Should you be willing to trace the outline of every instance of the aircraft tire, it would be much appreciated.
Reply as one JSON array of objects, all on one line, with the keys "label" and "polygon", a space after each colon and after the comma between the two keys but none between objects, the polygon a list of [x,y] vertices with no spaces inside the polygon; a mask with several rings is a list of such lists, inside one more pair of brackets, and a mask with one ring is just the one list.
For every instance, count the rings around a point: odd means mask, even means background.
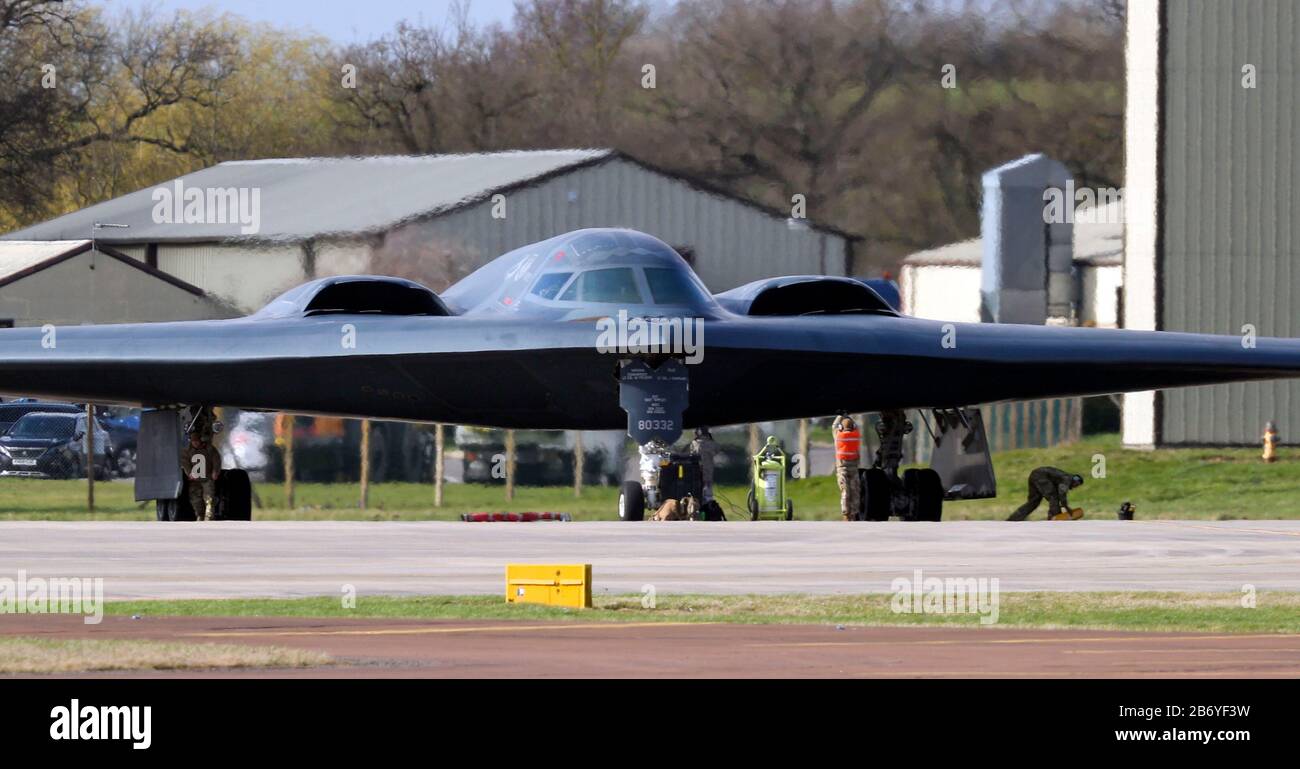
[{"label": "aircraft tire", "polygon": [[251,484],[247,472],[241,469],[223,470],[217,483],[218,493],[221,502],[220,519],[225,520],[235,520],[248,521],[252,520]]},{"label": "aircraft tire", "polygon": [[184,521],[195,521],[196,517],[188,498],[182,491],[182,497],[175,499],[164,499],[156,500],[156,514],[159,521],[179,522]]},{"label": "aircraft tire", "polygon": [[618,514],[621,520],[630,521],[644,521],[645,508],[644,491],[640,483],[635,481],[625,481],[622,486],[619,498]]},{"label": "aircraft tire", "polygon": [[939,522],[942,517],[943,493],[942,480],[936,471],[928,468],[918,469],[905,470],[903,481],[905,490],[912,498],[913,520],[920,521]]},{"label": "aircraft tire", "polygon": [[862,511],[860,520],[869,521],[887,521],[891,513],[891,498],[893,489],[888,476],[883,469],[875,468],[869,468],[861,472],[862,485],[860,491],[861,507]]}]

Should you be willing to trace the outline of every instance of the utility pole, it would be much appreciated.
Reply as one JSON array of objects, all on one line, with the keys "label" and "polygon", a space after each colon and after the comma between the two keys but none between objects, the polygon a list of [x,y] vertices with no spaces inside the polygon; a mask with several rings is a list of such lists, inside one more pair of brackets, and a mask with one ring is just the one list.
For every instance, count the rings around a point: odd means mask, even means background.
[{"label": "utility pole", "polygon": [[94,469],[94,454],[95,450],[94,437],[95,417],[93,404],[87,402],[86,409],[87,425],[84,444],[85,450],[85,464],[87,475],[87,493],[88,513],[93,514],[95,509],[94,492]]},{"label": "utility pole", "polygon": [[443,506],[444,483],[444,427],[443,423],[436,423],[435,428],[434,484],[434,506],[439,507]]},{"label": "utility pole", "polygon": [[368,505],[368,498],[370,475],[370,446],[371,424],[369,419],[362,419],[361,423],[360,460],[360,510],[366,510]]},{"label": "utility pole", "polygon": [[505,472],[506,490],[505,497],[508,502],[514,499],[514,492],[516,452],[515,432],[512,428],[506,431],[505,441],[506,463]]},{"label": "utility pole", "polygon": [[[93,404],[87,402],[86,406],[87,422],[87,430],[85,438],[85,463],[87,470],[87,496],[88,512],[93,515],[95,506],[94,497],[94,433],[95,421]],[[129,229],[129,224],[98,222],[92,223],[90,261],[90,269],[94,270],[96,265],[97,239],[98,230],[105,228],[118,229]]]},{"label": "utility pole", "polygon": [[584,471],[585,467],[585,452],[582,434],[581,430],[575,431],[574,448],[574,494],[575,498],[580,498],[582,493]]}]

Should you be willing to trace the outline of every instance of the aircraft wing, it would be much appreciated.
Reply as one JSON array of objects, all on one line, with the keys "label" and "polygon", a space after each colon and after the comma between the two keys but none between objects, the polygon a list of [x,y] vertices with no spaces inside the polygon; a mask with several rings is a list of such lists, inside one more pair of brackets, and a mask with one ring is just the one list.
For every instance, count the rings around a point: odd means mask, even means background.
[{"label": "aircraft wing", "polygon": [[764,371],[786,371],[813,399],[846,404],[828,411],[965,406],[1001,401],[1104,394],[1300,376],[1300,340],[1124,330],[930,321],[903,316],[813,315],[787,318],[752,318],[709,326],[705,342],[705,359],[713,351],[749,349],[752,363],[743,363],[744,355],[736,355],[737,381],[761,379]]},{"label": "aircraft wing", "polygon": [[564,410],[567,392],[574,392],[572,354],[594,359],[592,324],[539,324],[511,318],[406,317],[370,315],[327,315],[311,317],[9,329],[0,331],[0,393],[81,402],[136,404],[154,407],[197,403],[296,413],[485,424],[528,422]]},{"label": "aircraft wing", "polygon": [[[581,230],[501,255],[439,296],[423,286],[391,277],[343,276],[320,279],[291,290],[254,315],[233,320],[0,330],[0,393],[85,402],[136,404],[154,407],[201,404],[273,411],[538,429],[616,429],[628,426],[620,401],[620,363],[637,357],[656,363],[670,356],[685,360],[688,383],[684,426],[719,425],[903,408],[947,408],[1010,400],[1075,396],[1300,376],[1300,340],[1057,327],[950,323],[901,316],[862,281],[824,276],[785,276],[711,295],[677,253],[646,234],[622,230]],[[613,316],[629,326],[644,318],[676,318],[698,349],[602,347],[601,324]]]},{"label": "aircraft wing", "polygon": [[[394,317],[363,315],[0,330],[0,392],[68,400],[150,405],[207,403],[254,409],[515,427],[616,429],[625,425],[615,373],[620,354],[596,349],[596,323],[497,317]],[[953,407],[1008,400],[1074,396],[1300,376],[1300,340],[992,324],[954,324],[889,315],[810,315],[795,317],[723,317],[704,320],[698,363],[688,366],[691,387],[686,423],[715,425],[895,408]]]}]

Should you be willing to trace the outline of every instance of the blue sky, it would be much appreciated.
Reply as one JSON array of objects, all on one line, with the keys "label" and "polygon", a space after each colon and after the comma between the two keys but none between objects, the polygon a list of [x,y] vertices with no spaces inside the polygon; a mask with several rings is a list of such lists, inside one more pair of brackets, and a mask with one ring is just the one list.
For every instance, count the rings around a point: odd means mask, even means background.
[{"label": "blue sky", "polygon": [[[399,20],[442,26],[451,18],[454,0],[90,0],[96,5],[113,10],[151,6],[167,14],[176,9],[211,9],[218,12],[227,12],[255,22],[264,22],[283,28],[314,31],[340,43],[364,42],[391,32]],[[514,14],[515,0],[463,0],[468,6],[470,19],[477,27],[499,22],[508,26]],[[661,13],[672,7],[674,0],[648,0],[653,13]],[[956,10],[972,0],[940,0],[940,4]],[[973,0],[978,8],[998,8],[1000,0]],[[1050,7],[1059,0],[1031,0],[1029,7],[1041,6]]]},{"label": "blue sky", "polygon": [[[391,31],[398,21],[405,19],[432,24],[442,24],[450,18],[453,0],[219,0],[99,0],[95,4],[112,10],[150,6],[168,14],[175,9],[200,9],[207,8],[240,16],[252,21],[266,22],[279,27],[313,31],[337,41],[345,43],[369,40]],[[469,17],[479,26],[494,22],[508,24],[514,13],[514,0],[470,0]]]}]

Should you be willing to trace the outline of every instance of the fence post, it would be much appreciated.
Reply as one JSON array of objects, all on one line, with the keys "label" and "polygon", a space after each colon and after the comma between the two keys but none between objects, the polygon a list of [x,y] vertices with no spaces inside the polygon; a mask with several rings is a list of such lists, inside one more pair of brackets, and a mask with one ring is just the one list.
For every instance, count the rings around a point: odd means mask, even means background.
[{"label": "fence post", "polygon": [[285,503],[289,510],[295,509],[294,467],[294,439],[295,417],[291,414],[283,414],[284,429],[283,433],[284,445],[284,469],[285,477],[284,481]]},{"label": "fence post", "polygon": [[370,448],[371,424],[369,419],[362,419],[361,424],[360,455],[360,510],[366,510],[368,505],[368,498],[370,474]]},{"label": "fence post", "polygon": [[436,423],[435,428],[434,484],[434,506],[440,508],[443,504],[444,470],[444,427],[443,423]]},{"label": "fence post", "polygon": [[515,469],[516,455],[515,431],[509,428],[506,432],[505,441],[506,461],[505,474],[506,488],[505,497],[507,501],[513,500],[514,496]]},{"label": "fence post", "polygon": [[94,493],[94,485],[95,425],[94,405],[87,402],[86,407],[87,425],[84,445],[85,449],[85,464],[87,476],[87,512],[93,515],[95,506]]},{"label": "fence post", "polygon": [[585,464],[585,450],[582,435],[582,430],[575,431],[574,446],[574,495],[576,499],[581,497]]},{"label": "fence post", "polygon": [[809,437],[809,420],[805,418],[799,420],[798,427],[798,445],[797,449],[800,459],[800,465],[803,479],[812,477]]}]

